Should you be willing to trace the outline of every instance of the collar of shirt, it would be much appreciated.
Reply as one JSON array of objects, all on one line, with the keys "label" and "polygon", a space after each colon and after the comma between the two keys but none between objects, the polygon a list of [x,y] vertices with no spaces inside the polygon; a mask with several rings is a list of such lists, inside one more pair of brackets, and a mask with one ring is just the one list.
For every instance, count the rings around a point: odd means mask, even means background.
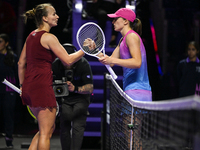
[{"label": "collar of shirt", "polygon": [[[186,59],[187,64],[189,61],[190,63],[190,60],[188,56]],[[199,59],[197,58],[196,57],[196,62],[199,63]]]}]

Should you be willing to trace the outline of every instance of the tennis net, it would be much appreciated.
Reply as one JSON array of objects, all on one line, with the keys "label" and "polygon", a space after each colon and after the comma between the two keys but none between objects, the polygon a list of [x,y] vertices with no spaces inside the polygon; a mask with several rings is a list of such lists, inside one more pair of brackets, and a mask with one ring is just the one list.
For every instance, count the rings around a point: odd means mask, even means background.
[{"label": "tennis net", "polygon": [[200,96],[194,96],[176,99],[166,100],[167,101],[146,102],[134,101],[127,95],[123,91],[114,79],[109,75],[105,73],[104,99],[104,108],[102,118],[102,149],[105,150],[200,150]]}]

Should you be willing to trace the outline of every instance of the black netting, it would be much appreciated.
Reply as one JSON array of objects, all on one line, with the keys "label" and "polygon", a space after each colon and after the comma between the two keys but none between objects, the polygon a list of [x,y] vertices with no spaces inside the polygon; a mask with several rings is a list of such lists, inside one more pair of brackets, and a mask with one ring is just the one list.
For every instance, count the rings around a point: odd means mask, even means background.
[{"label": "black netting", "polygon": [[162,101],[158,102],[138,103],[131,99],[126,96],[113,79],[109,76],[106,80],[106,97],[105,95],[106,101],[106,113],[105,117],[106,129],[104,129],[105,141],[105,149],[108,150],[174,150],[199,150],[200,146],[200,98],[195,96],[177,100]]}]

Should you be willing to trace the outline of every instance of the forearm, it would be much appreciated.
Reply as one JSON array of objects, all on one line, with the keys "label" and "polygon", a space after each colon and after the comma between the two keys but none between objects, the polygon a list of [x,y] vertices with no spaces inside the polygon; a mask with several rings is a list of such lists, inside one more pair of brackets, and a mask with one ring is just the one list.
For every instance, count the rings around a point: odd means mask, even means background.
[{"label": "forearm", "polygon": [[79,86],[78,85],[77,93],[82,94],[91,94],[93,91],[93,84],[85,84],[87,85]]},{"label": "forearm", "polygon": [[85,54],[82,50],[80,50],[76,52],[71,54],[68,54],[68,57],[64,57],[67,55],[65,54],[66,52],[58,54],[57,55],[58,57],[62,62],[64,66],[71,66],[83,57]]},{"label": "forearm", "polygon": [[23,84],[25,74],[26,68],[26,66],[22,65],[19,61],[18,63],[18,74],[19,80],[19,84]]},{"label": "forearm", "polygon": [[141,66],[141,60],[137,60],[133,58],[127,59],[123,59],[115,58],[111,57],[110,59],[111,59],[110,63],[112,67],[112,65],[117,65],[123,67],[130,68],[134,69],[142,67]]},{"label": "forearm", "polygon": [[70,54],[70,57],[72,57],[72,64],[73,64],[82,58],[85,54],[82,50],[80,50],[74,53]]},{"label": "forearm", "polygon": [[18,71],[19,80],[19,84],[23,84],[25,73],[25,69],[21,70]]},{"label": "forearm", "polygon": [[26,43],[25,43],[22,51],[18,62],[18,70],[19,84],[23,84],[25,74],[26,68]]}]

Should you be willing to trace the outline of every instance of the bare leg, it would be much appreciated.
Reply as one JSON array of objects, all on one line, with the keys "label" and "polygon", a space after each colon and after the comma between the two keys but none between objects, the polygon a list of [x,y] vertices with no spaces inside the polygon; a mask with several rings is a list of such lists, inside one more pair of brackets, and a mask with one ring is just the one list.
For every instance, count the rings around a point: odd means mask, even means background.
[{"label": "bare leg", "polygon": [[35,149],[44,150],[49,150],[50,148],[50,140],[52,135],[55,128],[56,109],[57,108],[52,108],[51,110],[47,108],[31,108],[31,109],[33,113],[36,117],[38,121],[39,131],[34,137],[29,148],[29,150],[37,150]]},{"label": "bare leg", "polygon": [[39,131],[38,131],[33,138],[31,142],[31,145],[29,146],[29,150],[37,150],[38,141],[39,135]]}]

